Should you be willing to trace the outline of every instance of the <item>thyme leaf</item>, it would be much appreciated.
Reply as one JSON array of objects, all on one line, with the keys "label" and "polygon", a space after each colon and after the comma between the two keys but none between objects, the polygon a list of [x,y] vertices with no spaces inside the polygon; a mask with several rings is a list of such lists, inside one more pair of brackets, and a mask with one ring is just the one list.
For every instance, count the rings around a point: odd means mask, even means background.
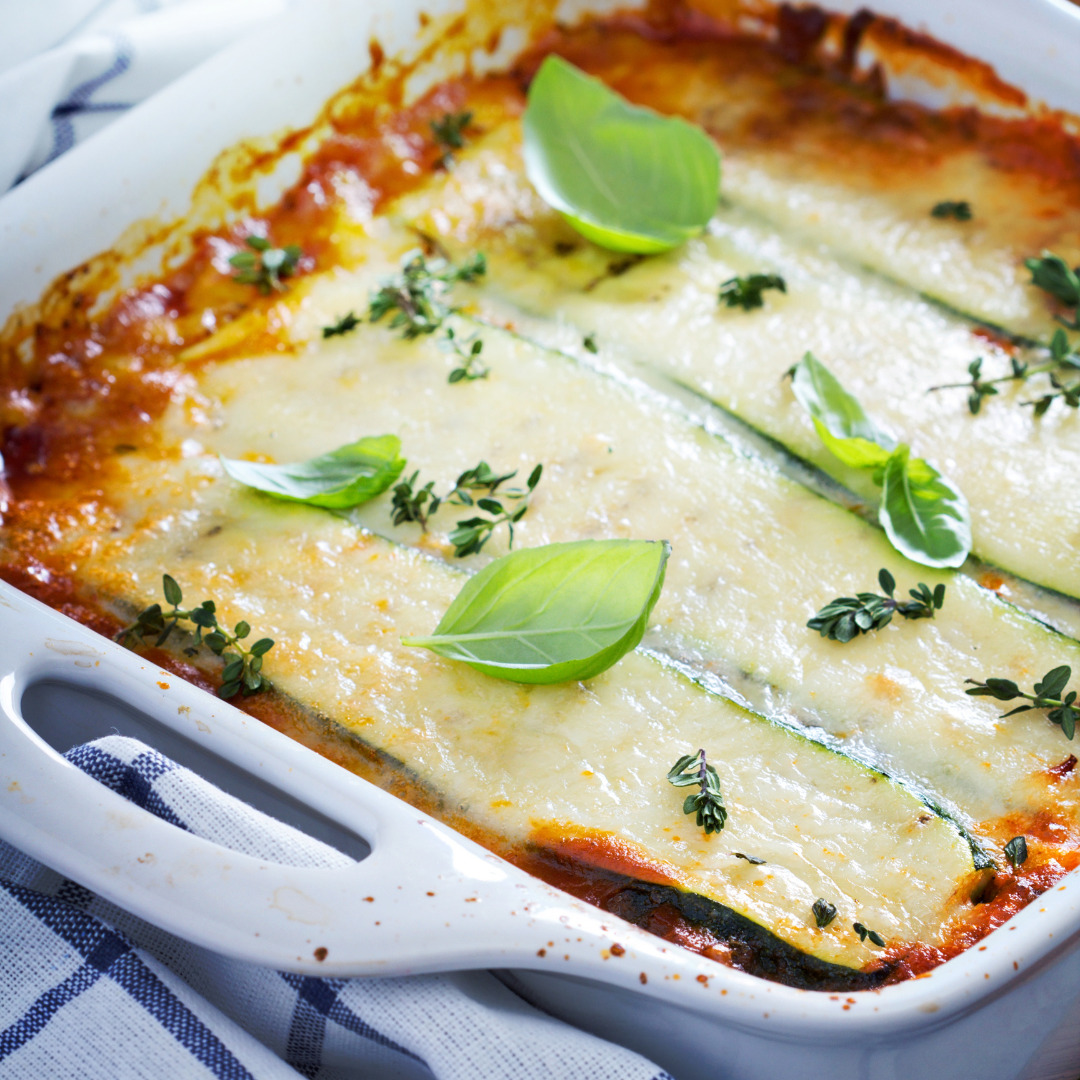
[{"label": "thyme leaf", "polygon": [[270,638],[258,639],[247,649],[240,643],[251,635],[251,626],[245,621],[238,622],[231,633],[218,622],[214,600],[205,600],[196,607],[184,610],[179,607],[183,598],[181,588],[172,576],[163,574],[163,593],[170,610],[164,610],[160,603],[152,604],[137,615],[135,622],[116,633],[115,640],[129,647],[145,645],[147,636],[155,636],[153,646],[162,647],[181,623],[192,624],[187,629],[194,632],[194,645],[183,650],[188,656],[195,655],[200,645],[205,645],[216,655],[225,659],[218,696],[227,700],[242,691],[246,695],[256,692],[268,684],[261,672],[264,656],[275,644]]},{"label": "thyme leaf", "polygon": [[837,914],[837,908],[832,904],[821,898],[817,898],[812,906],[812,912],[814,916],[816,926],[820,929],[827,927],[835,918]]},{"label": "thyme leaf", "polygon": [[897,600],[894,596],[896,585],[893,575],[886,569],[881,568],[878,579],[884,594],[860,593],[853,597],[839,597],[826,605],[806,624],[809,629],[818,630],[823,637],[846,644],[856,636],[886,627],[896,612],[907,619],[933,618],[936,610],[940,610],[944,602],[946,587],[942,582],[933,589],[921,581],[917,587],[909,590],[910,600]]},{"label": "thyme leaf", "polygon": [[707,764],[705,749],[700,749],[694,754],[681,756],[668,772],[666,778],[675,787],[697,786],[699,790],[686,796],[683,805],[683,813],[696,815],[696,824],[704,830],[706,834],[723,831],[728,814],[724,805],[718,776],[714,767]]},{"label": "thyme leaf", "polygon": [[343,336],[349,333],[361,324],[362,320],[354,312],[350,311],[341,317],[334,323],[328,326],[324,326],[321,331],[323,339],[327,339],[337,336]]},{"label": "thyme leaf", "polygon": [[869,929],[859,922],[853,923],[853,929],[863,943],[867,940],[880,947],[884,947],[886,943],[883,937],[875,931]]},{"label": "thyme leaf", "polygon": [[983,683],[973,679],[964,680],[973,686],[965,692],[972,696],[989,696],[1004,702],[1020,699],[1032,702],[1001,714],[1002,718],[1037,709],[1046,709],[1048,720],[1061,727],[1067,739],[1073,739],[1080,714],[1080,706],[1076,705],[1077,691],[1062,694],[1072,675],[1071,669],[1067,664],[1049,670],[1041,680],[1035,683],[1032,693],[1025,692],[1012,680],[990,676]]},{"label": "thyme leaf", "polygon": [[485,344],[477,333],[459,341],[452,327],[447,329],[444,337],[439,343],[440,348],[453,353],[461,359],[462,363],[451,371],[447,381],[451,384],[487,378],[490,372],[490,368],[482,364],[479,358]]},{"label": "thyme leaf", "polygon": [[970,221],[973,216],[971,205],[967,200],[944,200],[935,204],[930,212],[932,217],[940,219],[950,219],[963,222]]},{"label": "thyme leaf", "polygon": [[445,303],[445,295],[450,286],[459,282],[472,283],[486,273],[486,260],[482,253],[473,254],[457,267],[440,258],[427,260],[421,251],[417,250],[403,256],[401,273],[385,281],[369,298],[368,320],[374,324],[393,311],[389,325],[392,330],[401,329],[403,338],[412,339],[435,332],[455,309]]},{"label": "thyme leaf", "polygon": [[1027,861],[1028,851],[1025,837],[1023,835],[1014,837],[1004,845],[1004,853],[1015,870]]},{"label": "thyme leaf", "polygon": [[722,284],[718,298],[720,302],[730,308],[742,307],[745,312],[765,306],[762,294],[765,290],[772,289],[787,293],[785,279],[777,274],[755,273],[747,276],[737,276],[729,279]]},{"label": "thyme leaf", "polygon": [[231,278],[237,283],[255,285],[264,296],[274,290],[283,291],[285,287],[281,279],[295,273],[302,255],[302,249],[294,244],[282,248],[274,247],[267,238],[253,234],[246,237],[244,242],[249,250],[241,250],[230,256],[229,263],[236,271]]}]

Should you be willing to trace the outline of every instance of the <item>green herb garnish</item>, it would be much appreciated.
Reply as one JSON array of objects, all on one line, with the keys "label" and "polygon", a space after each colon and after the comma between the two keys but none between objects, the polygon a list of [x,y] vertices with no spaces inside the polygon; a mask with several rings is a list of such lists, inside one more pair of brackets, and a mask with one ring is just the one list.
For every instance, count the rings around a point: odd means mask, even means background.
[{"label": "green herb garnish", "polygon": [[453,159],[452,151],[462,149],[465,145],[464,131],[470,124],[473,118],[473,114],[470,110],[445,114],[440,118],[430,122],[430,128],[437,144],[444,148],[444,152],[439,159],[438,163],[444,167],[449,166]]},{"label": "green herb garnish", "polygon": [[594,355],[599,351],[595,332],[591,332],[583,338],[582,344],[584,349]]},{"label": "green herb garnish", "polygon": [[909,589],[910,601],[897,601],[894,596],[896,585],[893,575],[883,567],[879,572],[878,580],[885,595],[861,592],[854,597],[839,597],[823,607],[807,624],[808,628],[819,631],[821,636],[843,643],[848,642],[858,635],[881,629],[890,623],[895,612],[908,619],[933,618],[936,610],[941,610],[947,586],[939,583],[934,590],[921,581],[916,589]]},{"label": "green herb garnish", "polygon": [[723,831],[728,814],[724,805],[718,776],[714,767],[707,764],[705,749],[700,749],[696,754],[682,756],[667,773],[668,782],[677,787],[698,786],[700,791],[686,795],[683,805],[683,813],[696,815],[696,824],[704,830],[706,834]]},{"label": "green herb garnish", "polygon": [[858,403],[822,363],[809,353],[790,370],[795,396],[811,416],[818,435],[829,451],[846,466],[872,472],[874,481],[883,488],[878,518],[893,547],[910,560],[932,567],[957,567],[963,563],[971,548],[970,512],[965,497],[926,460],[910,457],[910,449],[877,428]]},{"label": "green herb garnish", "polygon": [[742,307],[745,312],[764,307],[763,291],[771,289],[786,293],[786,284],[784,278],[775,274],[756,273],[746,276],[739,276],[729,279],[722,284],[718,297],[720,302],[730,308]]},{"label": "green herb garnish", "polygon": [[1034,416],[1041,418],[1055,399],[1061,398],[1066,406],[1080,408],[1080,379],[1072,382],[1063,382],[1061,376],[1067,373],[1080,371],[1080,355],[1071,349],[1065,332],[1059,328],[1052,337],[1049,349],[1051,359],[1043,363],[1033,364],[1010,357],[1010,373],[990,379],[982,379],[982,358],[977,358],[968,365],[969,381],[964,383],[946,384],[929,388],[930,392],[954,388],[968,389],[967,405],[973,416],[980,412],[983,400],[999,393],[997,386],[1009,382],[1024,382],[1040,374],[1049,374],[1052,390],[1033,400],[1022,402],[1024,406],[1034,406]]},{"label": "green herb garnish", "polygon": [[[433,480],[421,487],[417,486],[419,471],[395,486],[392,500],[394,525],[416,522],[426,531],[429,519],[443,503],[477,508],[493,516],[486,518],[478,515],[458,522],[448,538],[455,548],[455,556],[460,557],[479,552],[497,526],[506,522],[509,532],[509,545],[513,544],[513,527],[529,509],[527,500],[541,479],[543,465],[537,465],[531,472],[525,489],[513,488],[500,492],[500,497],[513,505],[506,506],[494,496],[500,486],[517,475],[516,470],[499,475],[483,460],[478,465],[460,474],[451,490],[445,495],[435,495]],[[475,492],[486,492],[486,496],[475,498]]]},{"label": "green herb garnish", "polygon": [[330,509],[348,509],[368,501],[389,488],[399,476],[406,463],[400,455],[400,439],[393,434],[377,437],[366,437],[304,462],[281,465],[272,465],[220,458],[226,473],[235,480],[249,487],[279,499]]},{"label": "green herb garnish", "polygon": [[1062,693],[1071,678],[1071,668],[1065,664],[1048,671],[1040,681],[1034,684],[1033,693],[1023,692],[1013,680],[991,677],[982,682],[971,679],[964,680],[974,687],[965,692],[972,696],[990,696],[1000,701],[1023,699],[1033,703],[1015,708],[1003,714],[1001,718],[1036,709],[1046,709],[1048,718],[1051,722],[1060,725],[1066,737],[1072,741],[1075,733],[1077,719],[1080,718],[1080,707],[1075,706],[1077,691],[1071,691],[1062,697]]},{"label": "green herb garnish", "polygon": [[610,667],[639,643],[661,589],[670,548],[666,541],[608,540],[561,543],[515,551],[492,562],[467,581],[431,636],[403,638],[404,645],[427,648],[450,659],[464,662],[489,675],[522,683],[547,684],[590,679]]},{"label": "green herb garnish", "polygon": [[1067,307],[1073,309],[1073,314],[1071,319],[1058,315],[1057,320],[1070,329],[1080,330],[1080,322],[1077,317],[1077,309],[1080,305],[1080,268],[1072,269],[1059,257],[1049,252],[1044,252],[1040,258],[1025,258],[1025,266],[1032,274],[1031,283],[1049,293]]},{"label": "green herb garnish", "polygon": [[1025,836],[1016,836],[1006,843],[1004,847],[1004,853],[1014,869],[1017,869],[1026,862],[1028,856],[1028,852],[1026,840]]},{"label": "green herb garnish", "polygon": [[163,610],[161,604],[155,603],[139,613],[134,623],[117,633],[115,640],[127,646],[144,645],[146,636],[156,636],[154,647],[162,647],[181,623],[190,623],[194,633],[194,645],[183,650],[188,656],[196,655],[199,646],[204,644],[216,655],[225,659],[218,696],[227,700],[242,691],[246,695],[262,689],[267,683],[261,673],[264,655],[274,646],[273,640],[266,638],[258,639],[246,650],[240,643],[252,633],[247,621],[239,621],[231,634],[218,624],[215,602],[207,599],[193,609],[181,610],[182,592],[177,582],[169,574],[163,574],[163,593],[172,610]]},{"label": "green herb garnish", "polygon": [[[508,548],[513,546],[514,526],[528,510],[528,499],[541,479],[543,465],[536,465],[526,483],[526,489],[508,489],[502,492],[502,498],[510,501],[506,508],[501,501],[490,496],[481,497],[475,501],[476,508],[492,516],[484,517],[479,515],[458,521],[448,537],[458,558],[479,552],[498,526],[505,523],[509,531]],[[447,499],[465,505],[474,505],[467,489],[463,491],[460,476],[455,489]],[[497,479],[496,484],[515,475],[512,473]]]},{"label": "green herb garnish", "polygon": [[837,908],[832,904],[821,898],[817,898],[812,906],[812,911],[816,925],[819,929],[823,929],[829,925],[835,918],[837,914]]},{"label": "green herb garnish", "polygon": [[860,941],[864,942],[867,940],[880,947],[884,947],[886,943],[883,937],[875,931],[869,929],[859,922],[853,923],[853,930],[858,934]]},{"label": "green herb garnish", "polygon": [[395,312],[389,324],[391,329],[401,329],[403,338],[410,339],[435,332],[455,309],[445,303],[445,295],[451,285],[460,282],[472,283],[486,273],[486,260],[482,253],[473,254],[457,268],[440,258],[428,260],[419,250],[403,256],[401,275],[386,280],[370,297],[368,315],[370,323],[378,322],[390,312]]},{"label": "green herb garnish", "polygon": [[748,855],[741,852],[733,852],[734,857],[747,861],[750,865],[765,865],[767,861],[759,857]]},{"label": "green herb garnish", "polygon": [[281,279],[292,275],[296,271],[303,250],[294,244],[281,248],[274,247],[265,237],[251,234],[244,239],[249,250],[238,251],[230,257],[229,264],[237,271],[231,279],[237,283],[255,285],[264,296],[274,290],[283,291],[285,287]]},{"label": "green herb garnish", "polygon": [[533,80],[523,121],[525,167],[529,179],[543,200],[566,217],[569,224],[588,239],[610,250],[647,254],[671,249],[701,231],[716,209],[720,172],[718,151],[703,131],[687,122],[632,105],[602,83],[557,56],[547,56]]},{"label": "green herb garnish", "polygon": [[449,384],[486,378],[490,372],[490,368],[482,364],[479,359],[484,344],[477,333],[459,342],[452,327],[447,329],[444,337],[439,343],[440,347],[453,353],[461,359],[462,363],[451,371],[448,377]]},{"label": "green herb garnish", "polygon": [[420,470],[416,470],[411,476],[395,485],[392,494],[392,521],[395,526],[410,523],[418,523],[425,532],[428,527],[428,518],[437,511],[442,499],[433,493],[434,481],[430,481],[422,487],[416,487]]},{"label": "green herb garnish", "polygon": [[351,311],[342,316],[333,324],[322,328],[322,337],[326,339],[347,334],[354,330],[363,321]]},{"label": "green herb garnish", "polygon": [[963,222],[970,221],[973,216],[971,205],[967,200],[944,200],[935,204],[930,212],[934,218],[943,219],[950,219]]}]

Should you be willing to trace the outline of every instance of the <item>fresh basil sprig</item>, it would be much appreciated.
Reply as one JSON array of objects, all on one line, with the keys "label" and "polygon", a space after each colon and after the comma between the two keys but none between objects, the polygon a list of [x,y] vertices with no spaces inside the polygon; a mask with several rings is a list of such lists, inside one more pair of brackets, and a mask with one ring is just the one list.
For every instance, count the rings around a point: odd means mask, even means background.
[{"label": "fresh basil sprig", "polygon": [[241,460],[220,458],[228,476],[246,486],[280,499],[330,509],[347,509],[364,503],[386,490],[396,481],[406,463],[400,455],[401,441],[394,434],[376,437],[366,437],[304,462],[279,465],[261,464]]},{"label": "fresh basil sprig", "polygon": [[809,353],[790,370],[795,396],[811,416],[819,437],[832,454],[847,466],[872,472],[876,483],[883,488],[878,518],[894,548],[912,561],[931,567],[958,567],[964,562],[971,549],[970,513],[965,497],[926,460],[911,457],[908,445],[898,443],[875,426],[857,401],[819,360]]},{"label": "fresh basil sprig", "polygon": [[465,662],[487,675],[522,683],[547,684],[590,679],[604,671],[639,644],[662,586],[670,545],[665,541],[616,540],[594,541],[589,540],[555,544],[516,551],[494,561],[466,582],[431,636],[402,638],[406,646],[427,648],[445,657]]},{"label": "fresh basil sprig", "polygon": [[719,156],[715,146],[700,128],[631,104],[603,84],[557,56],[547,56],[531,84],[523,121],[526,174],[542,199],[565,216],[569,224],[588,239],[610,250],[648,254],[671,249],[700,232],[716,209],[720,179]]}]

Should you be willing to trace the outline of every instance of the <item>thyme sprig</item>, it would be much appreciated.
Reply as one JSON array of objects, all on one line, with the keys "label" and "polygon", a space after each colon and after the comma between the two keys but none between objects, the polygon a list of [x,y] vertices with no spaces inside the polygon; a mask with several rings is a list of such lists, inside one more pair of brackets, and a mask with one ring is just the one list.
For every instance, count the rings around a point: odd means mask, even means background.
[{"label": "thyme sprig", "polygon": [[1042,363],[1032,364],[1014,357],[1010,358],[1011,373],[989,379],[982,378],[982,358],[977,358],[968,365],[968,372],[971,377],[967,382],[947,384],[931,387],[929,392],[955,388],[968,388],[968,408],[972,415],[979,414],[984,399],[997,395],[999,384],[1018,381],[1024,382],[1040,374],[1049,374],[1052,390],[1036,399],[1020,403],[1025,406],[1034,406],[1034,416],[1041,417],[1056,398],[1062,398],[1065,404],[1073,408],[1080,407],[1080,379],[1074,382],[1063,382],[1061,376],[1068,372],[1080,371],[1080,355],[1070,349],[1066,334],[1060,329],[1055,332],[1049,347],[1050,359]]},{"label": "thyme sprig", "polygon": [[687,795],[683,804],[683,813],[696,815],[696,824],[704,830],[706,834],[723,831],[728,816],[724,803],[718,776],[714,767],[707,764],[705,749],[699,749],[696,753],[680,757],[668,772],[666,778],[675,787],[697,786],[700,790]]},{"label": "thyme sprig", "polygon": [[1012,680],[994,677],[988,678],[983,682],[972,679],[965,679],[973,687],[965,692],[972,696],[989,696],[1004,702],[1021,699],[1032,703],[1019,706],[1001,715],[1002,718],[1037,709],[1046,709],[1048,720],[1059,725],[1067,738],[1073,740],[1080,713],[1080,707],[1075,704],[1078,696],[1076,690],[1063,694],[1072,674],[1069,665],[1062,665],[1047,672],[1042,679],[1034,684],[1032,693],[1025,692]]},{"label": "thyme sprig", "polygon": [[451,371],[447,379],[450,384],[487,378],[490,373],[490,368],[481,363],[480,358],[484,344],[478,333],[464,339],[458,340],[452,327],[447,329],[444,338],[439,341],[439,347],[461,358],[462,363]]},{"label": "thyme sprig", "polygon": [[215,601],[207,600],[192,608],[184,610],[179,607],[183,598],[181,588],[171,575],[163,574],[163,593],[170,610],[163,609],[160,603],[154,603],[139,613],[134,623],[118,632],[114,639],[129,647],[145,644],[147,636],[156,636],[153,646],[162,647],[181,623],[190,623],[194,634],[194,644],[183,649],[187,656],[195,655],[201,645],[205,645],[216,655],[225,659],[218,695],[227,700],[241,691],[246,695],[262,689],[267,683],[261,672],[264,656],[275,644],[270,638],[258,639],[247,649],[240,643],[251,635],[251,626],[245,621],[238,622],[231,633],[218,623]]},{"label": "thyme sprig", "polygon": [[249,235],[244,239],[249,250],[241,250],[229,257],[229,264],[236,270],[231,279],[237,283],[255,285],[264,296],[274,290],[282,291],[286,288],[281,279],[295,273],[303,251],[298,245],[288,245],[283,248],[274,247],[267,238],[256,235]]},{"label": "thyme sprig", "polygon": [[395,313],[389,324],[391,329],[401,329],[403,338],[412,339],[435,332],[455,309],[445,303],[445,295],[450,286],[459,282],[471,283],[486,273],[486,259],[482,253],[476,253],[456,267],[441,258],[427,259],[421,251],[417,250],[403,256],[401,273],[395,277],[386,279],[379,288],[371,294],[368,312],[369,322],[376,323],[391,312]]},{"label": "thyme sprig", "polygon": [[755,273],[750,275],[733,277],[722,283],[718,298],[720,302],[730,308],[742,307],[745,312],[765,306],[762,294],[765,290],[774,289],[786,294],[786,282],[779,274]]},{"label": "thyme sprig", "polygon": [[840,597],[825,605],[807,624],[808,628],[819,631],[821,636],[845,644],[860,634],[880,629],[889,624],[895,612],[908,619],[932,618],[943,605],[946,589],[945,584],[938,584],[934,590],[921,581],[917,588],[908,590],[912,600],[896,600],[895,595],[896,583],[892,574],[883,567],[879,572],[878,579],[884,594],[860,593],[853,597]]},{"label": "thyme sprig", "polygon": [[453,151],[464,148],[466,142],[464,131],[471,124],[473,117],[472,111],[462,111],[455,113],[447,113],[438,119],[430,121],[429,125],[436,143],[445,149],[436,163],[444,168],[448,168],[453,162]]},{"label": "thyme sprig", "polygon": [[363,320],[352,311],[350,311],[330,325],[322,327],[321,333],[324,340],[337,336],[343,336],[354,330]]},{"label": "thyme sprig", "polygon": [[479,552],[498,526],[504,523],[508,526],[510,548],[513,544],[514,526],[528,510],[528,499],[541,479],[543,467],[539,464],[532,470],[524,488],[509,488],[499,492],[500,498],[494,497],[500,486],[518,474],[516,470],[502,474],[496,473],[484,460],[460,474],[451,490],[444,495],[437,495],[434,490],[434,480],[418,487],[419,470],[395,486],[392,493],[393,521],[395,525],[416,522],[427,532],[429,519],[443,503],[476,508],[491,516],[485,517],[478,515],[458,521],[448,538],[455,549],[455,556],[460,557]]},{"label": "thyme sprig", "polygon": [[962,222],[970,221],[973,216],[971,204],[965,200],[944,200],[935,204],[930,212],[932,217],[939,219],[950,219]]},{"label": "thyme sprig", "polygon": [[542,465],[537,465],[528,476],[525,489],[511,488],[502,491],[502,498],[508,500],[508,505],[492,497],[499,485],[515,476],[517,471],[497,477],[483,461],[475,469],[462,474],[447,500],[466,506],[474,505],[470,491],[487,489],[490,494],[475,500],[475,506],[491,516],[486,518],[479,515],[458,521],[448,538],[455,548],[455,556],[460,557],[479,552],[498,526],[505,523],[509,533],[508,547],[513,547],[514,527],[528,510],[528,500],[542,477]]}]

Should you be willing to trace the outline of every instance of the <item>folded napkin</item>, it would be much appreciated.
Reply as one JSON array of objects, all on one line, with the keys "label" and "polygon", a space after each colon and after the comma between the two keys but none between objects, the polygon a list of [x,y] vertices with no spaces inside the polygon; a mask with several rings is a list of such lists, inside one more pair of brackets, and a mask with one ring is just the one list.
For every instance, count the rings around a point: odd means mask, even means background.
[{"label": "folded napkin", "polygon": [[286,6],[282,0],[53,0],[42,3],[0,4],[0,189],[1,193],[228,44],[257,27]]},{"label": "folded napkin", "polygon": [[[444,1080],[672,1080],[668,1074],[636,1054],[579,1031],[533,1008],[487,971],[379,979],[323,979],[278,972],[247,962],[232,960],[175,938],[0,842],[0,1078],[118,1080],[202,1077],[266,1080],[301,1076],[321,1080]],[[65,757],[85,772],[170,823],[234,850],[288,865],[333,867],[351,861],[342,853],[257,811],[136,740],[111,736],[74,748]]]}]

